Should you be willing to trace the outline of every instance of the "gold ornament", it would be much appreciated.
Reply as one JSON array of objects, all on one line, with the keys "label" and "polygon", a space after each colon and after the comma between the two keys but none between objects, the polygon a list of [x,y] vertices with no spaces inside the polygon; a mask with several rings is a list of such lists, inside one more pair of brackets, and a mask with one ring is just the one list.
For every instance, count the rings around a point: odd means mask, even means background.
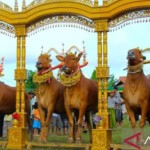
[{"label": "gold ornament", "polygon": [[77,73],[71,76],[66,76],[65,74],[61,74],[59,75],[59,79],[62,84],[67,87],[74,85],[80,80],[81,76],[81,72],[80,69]]},{"label": "gold ornament", "polygon": [[19,125],[19,121],[17,119],[13,119],[12,122],[13,127],[18,127]]},{"label": "gold ornament", "polygon": [[36,72],[33,77],[33,82],[38,83],[43,83],[47,81],[54,76],[53,75],[53,74],[51,70],[41,75],[38,75]]}]

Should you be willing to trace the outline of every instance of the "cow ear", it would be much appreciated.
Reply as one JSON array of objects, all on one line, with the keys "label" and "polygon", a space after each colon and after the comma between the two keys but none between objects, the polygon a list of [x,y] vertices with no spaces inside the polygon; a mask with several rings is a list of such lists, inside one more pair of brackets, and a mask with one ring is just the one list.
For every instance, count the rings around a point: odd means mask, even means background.
[{"label": "cow ear", "polygon": [[83,54],[82,51],[81,53],[79,53],[77,57],[77,60],[78,62]]},{"label": "cow ear", "polygon": [[63,60],[64,62],[64,57],[60,55],[57,55],[56,57],[58,60],[62,62]]}]

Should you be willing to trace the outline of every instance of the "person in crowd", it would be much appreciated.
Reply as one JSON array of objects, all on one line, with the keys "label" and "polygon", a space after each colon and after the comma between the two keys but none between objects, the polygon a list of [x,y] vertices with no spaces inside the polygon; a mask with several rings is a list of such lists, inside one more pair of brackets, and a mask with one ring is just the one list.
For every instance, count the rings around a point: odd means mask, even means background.
[{"label": "person in crowd", "polygon": [[119,94],[118,89],[115,85],[114,87],[115,97],[117,100],[116,105],[115,103],[116,115],[116,119],[117,127],[122,127],[123,117],[122,109],[122,105],[124,102],[122,98],[121,97],[120,92]]},{"label": "person in crowd", "polygon": [[30,97],[30,108],[31,112],[30,117],[32,123],[33,119],[32,121],[33,118],[33,115],[32,110],[33,112],[33,107],[36,101],[37,101],[36,98],[35,93],[31,92],[28,93]]},{"label": "person in crowd", "polygon": [[3,133],[3,137],[7,137],[8,132],[8,128],[12,126],[12,115],[11,114],[9,115],[5,115],[4,120]]},{"label": "person in crowd", "polygon": [[115,106],[118,101],[115,96],[115,92],[114,89],[112,89],[109,94],[108,99],[108,109],[110,116],[110,127],[112,128],[116,127],[116,117],[115,110]]},{"label": "person in crowd", "polygon": [[67,114],[60,114],[60,116],[62,124],[63,131],[63,135],[67,135],[68,133],[69,122],[68,121]]},{"label": "person in crowd", "polygon": [[53,113],[51,118],[50,125],[51,133],[56,133],[54,134],[60,135],[61,133],[61,129],[62,125],[60,115],[61,114]]},{"label": "person in crowd", "polygon": [[41,128],[40,115],[38,108],[38,104],[36,101],[33,107],[33,125],[32,123],[33,131],[33,136],[39,136],[39,133]]},{"label": "person in crowd", "polygon": [[3,137],[3,130],[4,120],[5,114],[1,112],[0,113],[0,137]]}]

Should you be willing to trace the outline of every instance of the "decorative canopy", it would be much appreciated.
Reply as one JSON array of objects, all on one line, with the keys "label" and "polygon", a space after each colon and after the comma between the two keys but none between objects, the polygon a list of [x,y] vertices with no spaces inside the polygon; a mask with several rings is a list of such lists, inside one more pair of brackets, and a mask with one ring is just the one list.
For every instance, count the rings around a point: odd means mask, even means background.
[{"label": "decorative canopy", "polygon": [[26,25],[26,32],[28,36],[34,35],[34,34],[40,32],[38,31],[45,30],[50,28],[59,27],[70,27],[79,28],[85,30],[89,32],[94,32],[96,27],[96,22],[100,20],[106,20],[108,23],[108,30],[113,31],[117,30],[127,25],[135,23],[150,22],[150,0],[132,0],[128,1],[122,0],[103,0],[102,5],[98,4],[98,0],[55,0],[34,0],[28,5],[26,5],[26,0],[22,0],[22,8],[20,11],[18,8],[18,0],[15,0],[14,8],[12,8],[6,4],[0,1],[0,33],[13,37],[15,37],[15,26],[20,25]]}]

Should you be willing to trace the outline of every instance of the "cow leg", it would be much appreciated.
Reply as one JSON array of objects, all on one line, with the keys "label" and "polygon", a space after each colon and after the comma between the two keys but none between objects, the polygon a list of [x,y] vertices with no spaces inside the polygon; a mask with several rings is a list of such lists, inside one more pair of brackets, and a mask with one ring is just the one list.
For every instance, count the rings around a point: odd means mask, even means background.
[{"label": "cow leg", "polygon": [[74,122],[72,114],[72,111],[69,109],[70,108],[65,105],[65,108],[67,113],[69,124],[70,125],[69,128],[69,136],[68,141],[69,143],[73,143],[74,141]]},{"label": "cow leg", "polygon": [[40,116],[41,126],[41,130],[40,139],[38,140],[42,141],[40,142],[45,141],[45,125],[46,127],[45,120],[45,112],[40,106],[39,104],[38,110],[39,108]]},{"label": "cow leg", "polygon": [[[46,119],[45,124],[45,140],[47,141],[48,136],[49,132],[50,122],[53,111],[53,106],[55,105],[51,104],[50,103],[48,110]],[[51,106],[51,107],[50,108],[50,106]]]},{"label": "cow leg", "polygon": [[85,113],[86,106],[84,106],[80,108],[79,111],[79,117],[77,123],[77,132],[76,139],[76,143],[82,143],[81,135],[81,131],[82,127],[83,117]]},{"label": "cow leg", "polygon": [[85,115],[85,121],[87,122],[87,126],[89,131],[89,140],[91,144],[92,142],[92,124],[90,118],[90,112],[87,112]]},{"label": "cow leg", "polygon": [[133,134],[137,133],[136,132],[136,123],[135,116],[133,111],[127,103],[126,104],[126,108],[129,115],[130,121],[131,121],[131,125],[133,130]]},{"label": "cow leg", "polygon": [[141,129],[141,137],[140,141],[142,142],[144,139],[144,133],[143,129],[145,124],[146,117],[148,108],[147,109],[148,105],[146,100],[142,103],[144,104],[140,104],[142,105],[141,108],[141,118],[139,124],[139,125]]},{"label": "cow leg", "polygon": [[142,103],[144,104],[140,104],[142,105],[141,108],[141,118],[139,124],[140,128],[143,128],[145,124],[146,117],[148,108],[147,109],[148,103],[147,104],[146,100]]}]

